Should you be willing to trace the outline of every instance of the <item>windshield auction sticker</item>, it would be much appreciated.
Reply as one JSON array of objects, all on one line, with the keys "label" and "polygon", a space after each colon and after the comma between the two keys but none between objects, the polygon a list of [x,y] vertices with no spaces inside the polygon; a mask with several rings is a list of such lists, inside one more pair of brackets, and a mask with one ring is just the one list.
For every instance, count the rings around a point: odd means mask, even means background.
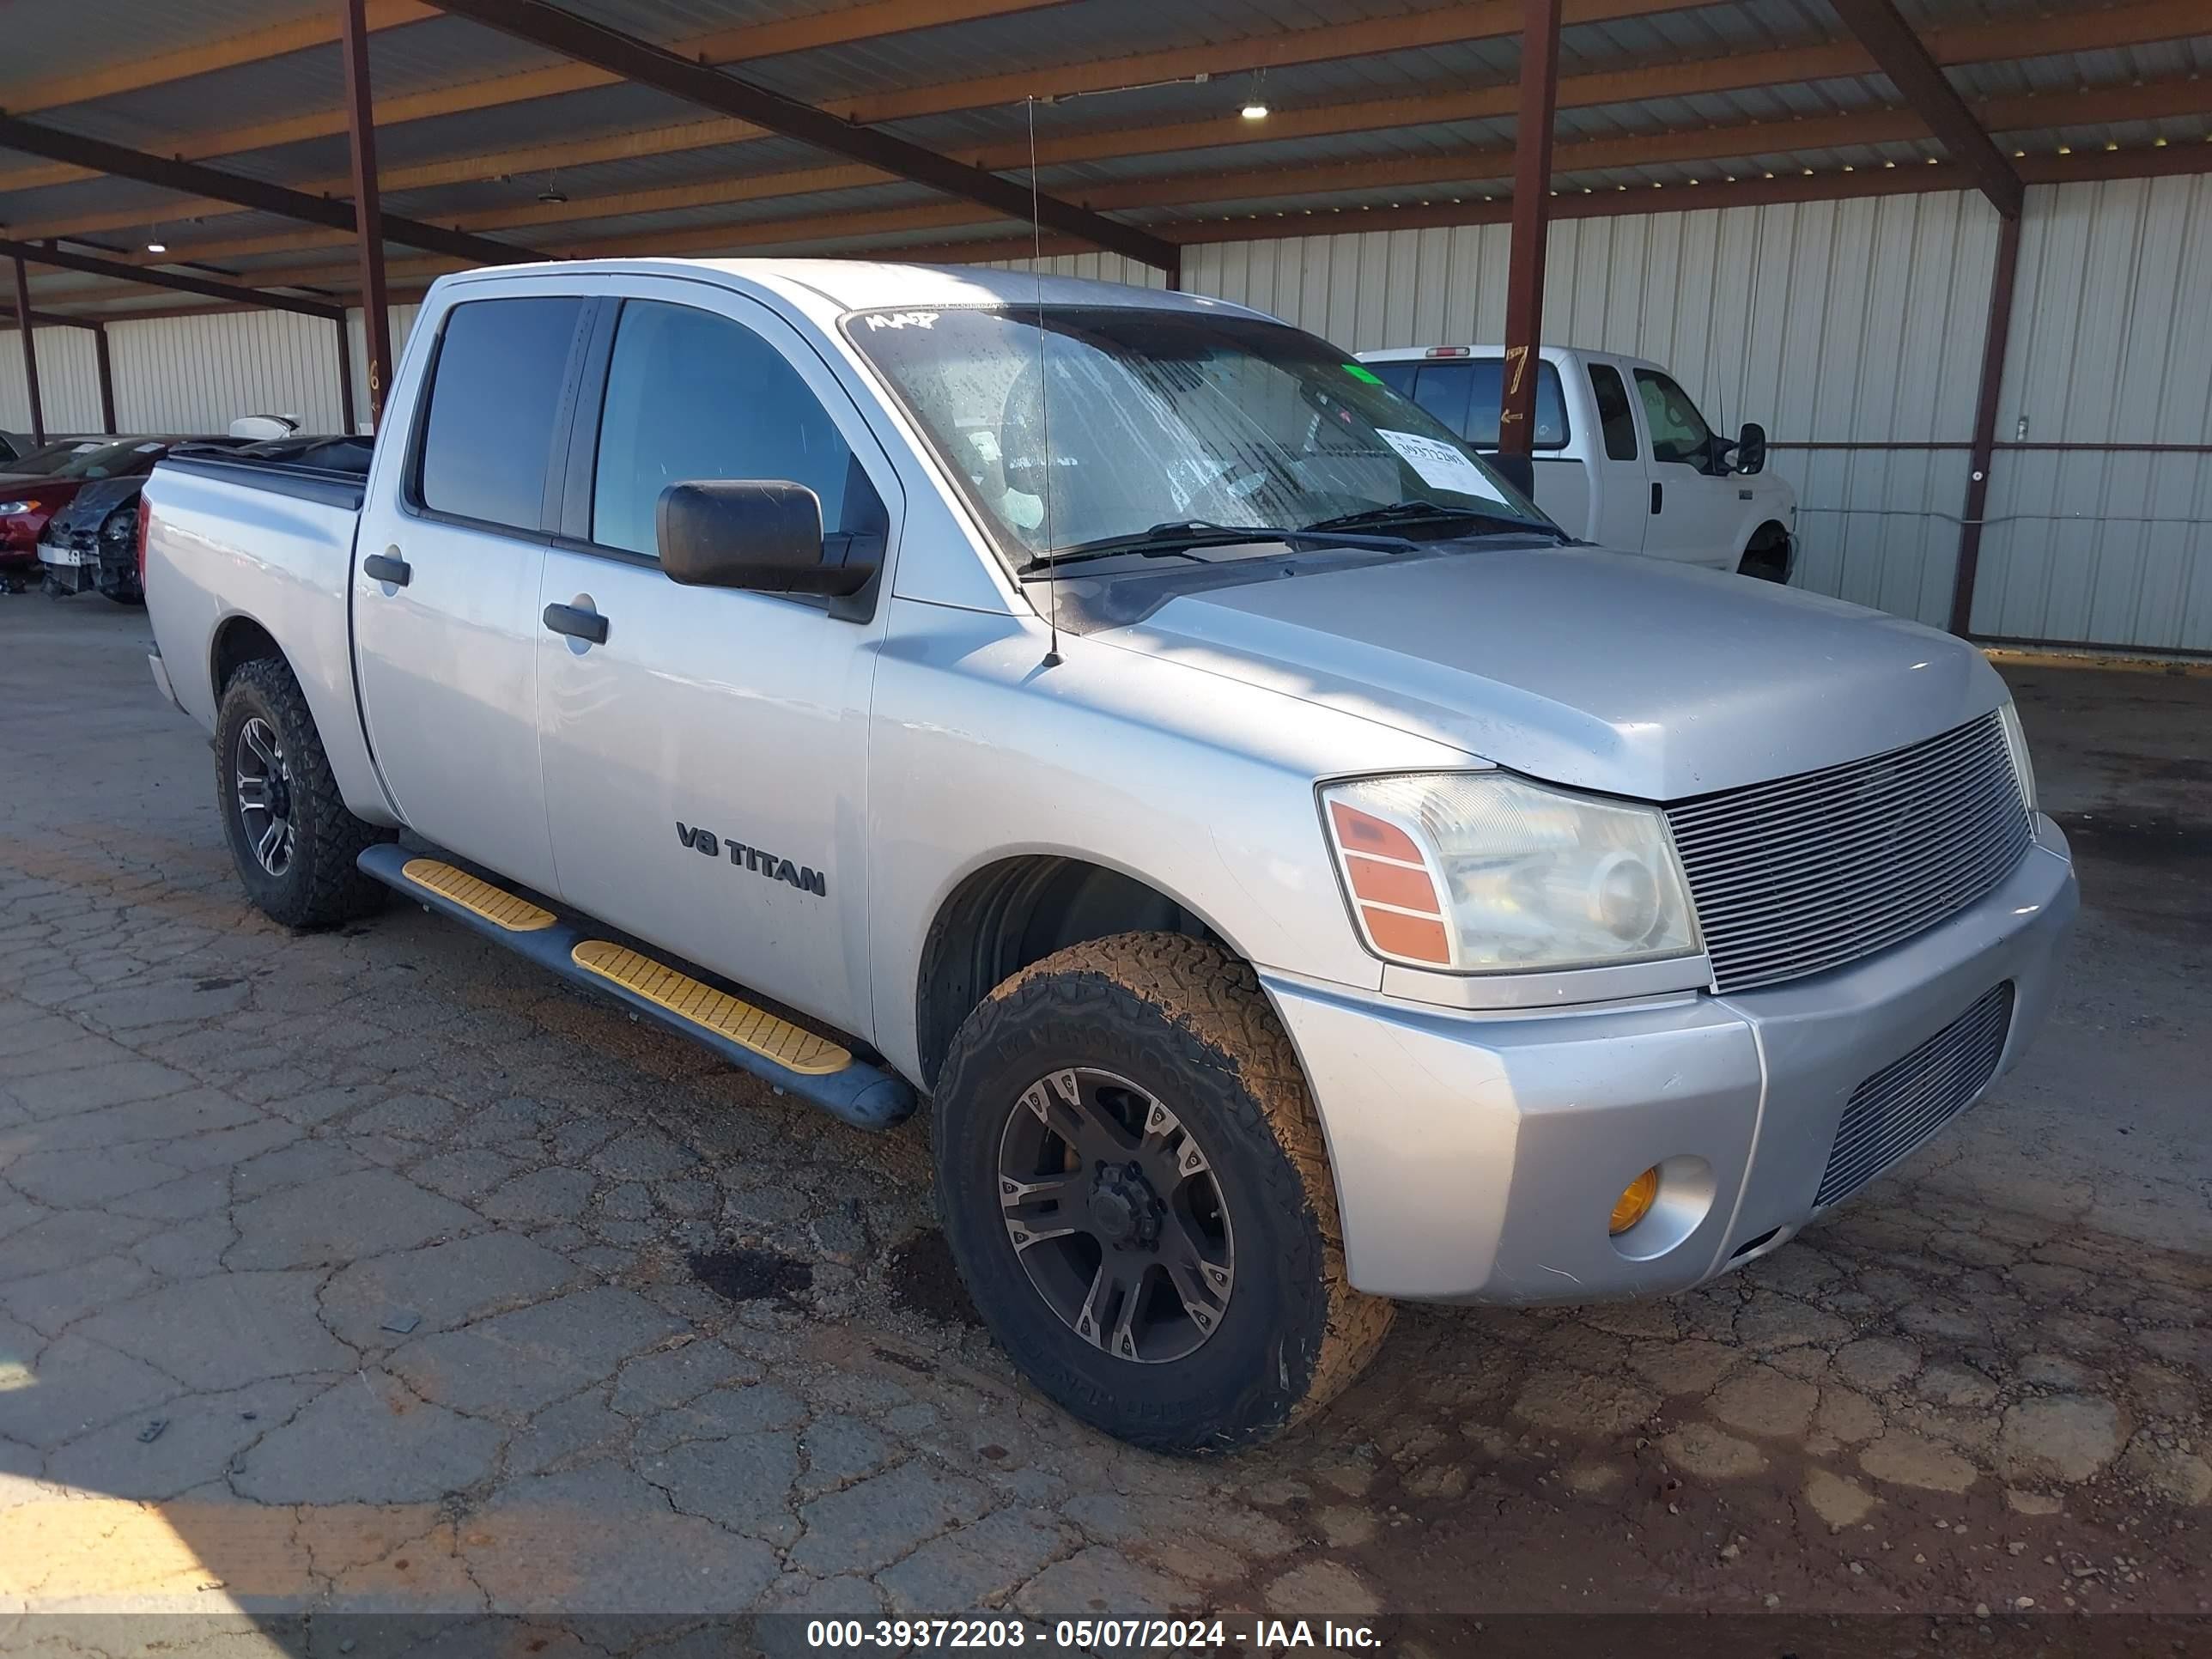
[{"label": "windshield auction sticker", "polygon": [[1444,442],[1418,434],[1378,428],[1376,434],[1389,445],[1431,487],[1510,505],[1504,495],[1464,453]]}]

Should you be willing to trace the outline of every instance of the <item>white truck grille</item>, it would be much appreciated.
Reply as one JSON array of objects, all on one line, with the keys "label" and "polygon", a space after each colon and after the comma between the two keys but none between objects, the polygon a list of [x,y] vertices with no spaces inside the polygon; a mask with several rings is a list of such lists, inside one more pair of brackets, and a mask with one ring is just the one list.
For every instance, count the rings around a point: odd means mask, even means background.
[{"label": "white truck grille", "polygon": [[1886,754],[1671,805],[1667,811],[1721,993],[1742,991],[1809,975],[1852,962],[1905,939],[1985,896],[2013,869],[2032,841],[2032,826],[2008,752],[1999,715],[1992,714],[1929,739]]}]

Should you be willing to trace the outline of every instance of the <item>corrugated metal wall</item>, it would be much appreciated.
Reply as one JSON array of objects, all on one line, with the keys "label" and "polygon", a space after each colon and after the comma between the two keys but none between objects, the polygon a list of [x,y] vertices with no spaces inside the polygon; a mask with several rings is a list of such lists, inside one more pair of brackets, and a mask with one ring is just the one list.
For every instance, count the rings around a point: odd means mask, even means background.
[{"label": "corrugated metal wall", "polygon": [[[68,327],[40,327],[34,332],[45,424],[48,432],[98,431],[101,426],[97,377],[95,337],[90,331]],[[21,343],[13,329],[0,333],[0,428],[27,433],[30,422]]]},{"label": "corrugated metal wall", "polygon": [[[2025,420],[2027,441],[2212,445],[2212,177],[2202,175],[2032,190],[2024,221],[2016,306],[1997,428],[2000,440],[2014,439]],[[2021,451],[1999,452],[1993,471],[1972,626],[1989,635],[2197,652],[2212,651],[2212,455]]]},{"label": "corrugated metal wall", "polygon": [[[1718,427],[1759,420],[1778,444],[1950,442],[1969,439],[1996,233],[1996,216],[1977,195],[1948,193],[1559,222],[1553,232],[1545,313],[1548,337],[1651,356],[1672,367]],[[2026,416],[2032,440],[2212,443],[2212,176],[2037,188],[2030,192],[1999,437]],[[1987,634],[2168,649],[2212,649],[2212,457],[2000,452],[1994,471],[1974,626]],[[1193,246],[1185,286],[1271,311],[1352,349],[1500,337],[1510,234],[1503,226],[1323,234]],[[1966,452],[1780,448],[1771,460],[1801,495],[1801,585],[1941,625],[1947,619],[1967,465]],[[240,412],[298,412],[325,429],[337,422],[335,339],[326,322],[267,313],[111,325],[118,418],[126,428],[217,429]],[[98,423],[91,336],[80,330],[40,329],[38,337],[49,424],[58,429]],[[1053,272],[1159,285],[1160,273],[1108,253],[1049,258]],[[25,423],[19,352],[0,339],[0,426]],[[357,398],[367,399],[359,316],[349,321]],[[395,357],[418,308],[392,308]]]},{"label": "corrugated metal wall", "polygon": [[328,321],[283,312],[218,314],[112,324],[109,328],[117,420],[124,431],[221,433],[234,418],[250,414],[293,415],[311,429],[334,430],[340,421],[336,368],[337,327]]}]

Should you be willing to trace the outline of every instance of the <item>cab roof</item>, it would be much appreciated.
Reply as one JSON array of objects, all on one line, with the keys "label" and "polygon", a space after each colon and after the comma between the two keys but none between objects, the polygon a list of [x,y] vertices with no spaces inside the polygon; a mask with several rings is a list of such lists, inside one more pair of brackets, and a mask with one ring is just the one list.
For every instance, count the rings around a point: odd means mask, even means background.
[{"label": "cab roof", "polygon": [[950,308],[1014,304],[1121,306],[1251,316],[1264,314],[1225,300],[1090,279],[963,265],[884,262],[839,258],[625,258],[496,265],[440,278],[434,286],[525,274],[601,276],[616,273],[729,278],[732,286],[770,289],[811,312],[848,312],[895,308]]}]

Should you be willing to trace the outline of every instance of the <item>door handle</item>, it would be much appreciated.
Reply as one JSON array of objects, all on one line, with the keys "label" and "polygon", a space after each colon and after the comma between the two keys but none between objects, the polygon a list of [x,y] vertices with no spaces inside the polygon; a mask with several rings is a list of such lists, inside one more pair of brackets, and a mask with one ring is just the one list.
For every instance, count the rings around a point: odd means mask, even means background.
[{"label": "door handle", "polygon": [[550,604],[545,607],[543,618],[546,627],[554,632],[593,643],[604,643],[609,635],[607,618],[598,612],[564,604]]},{"label": "door handle", "polygon": [[370,555],[363,560],[364,573],[374,580],[398,586],[406,586],[411,579],[411,566],[403,558],[396,556],[396,550],[392,554]]},{"label": "door handle", "polygon": [[1650,513],[1654,515],[1661,514],[1662,509],[1663,497],[1663,486],[1662,483],[1655,481],[1650,484]]}]

